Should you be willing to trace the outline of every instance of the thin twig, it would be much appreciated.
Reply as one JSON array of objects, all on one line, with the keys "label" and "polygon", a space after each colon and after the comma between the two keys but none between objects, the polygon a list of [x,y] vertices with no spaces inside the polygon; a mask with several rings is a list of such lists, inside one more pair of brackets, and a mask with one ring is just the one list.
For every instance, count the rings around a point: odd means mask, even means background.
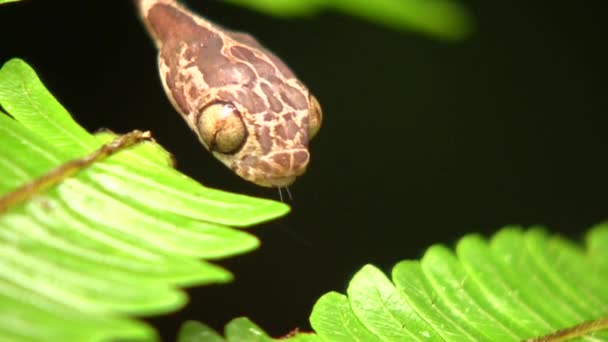
[{"label": "thin twig", "polygon": [[585,335],[598,330],[608,329],[608,318],[600,318],[600,319],[589,321],[567,328],[563,329],[551,334],[540,337],[528,339],[523,342],[559,342],[578,337]]},{"label": "thin twig", "polygon": [[148,131],[143,132],[138,129],[118,137],[109,143],[105,144],[95,151],[81,158],[72,160],[65,163],[34,180],[8,193],[0,198],[0,214],[12,207],[30,198],[35,194],[43,191],[98,161],[108,157],[124,149],[139,143],[145,140],[151,139],[151,133]]}]

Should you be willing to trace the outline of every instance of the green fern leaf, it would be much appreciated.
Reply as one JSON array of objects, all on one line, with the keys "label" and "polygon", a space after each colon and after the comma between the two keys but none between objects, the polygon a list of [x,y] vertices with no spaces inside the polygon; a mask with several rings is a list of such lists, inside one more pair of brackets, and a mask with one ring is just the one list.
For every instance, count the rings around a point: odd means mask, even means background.
[{"label": "green fern leaf", "polygon": [[[517,227],[508,227],[501,230],[488,241],[477,235],[466,236],[457,244],[455,252],[442,245],[434,245],[428,249],[421,260],[404,260],[393,266],[391,280],[375,266],[367,265],[354,275],[349,284],[346,295],[335,292],[327,293],[318,300],[310,317],[311,324],[316,334],[299,334],[283,340],[369,341],[517,341],[544,335],[588,321],[608,317],[608,274],[607,263],[608,223],[594,228],[588,233],[586,250],[567,240],[536,227],[526,231]],[[608,327],[595,331],[586,330],[577,340],[584,341],[608,341]],[[266,336],[259,328],[250,323],[239,325],[243,332],[255,330],[257,335]],[[190,323],[190,336],[203,328]],[[226,341],[240,341],[227,334]],[[187,335],[184,328],[180,337]]]},{"label": "green fern leaf", "polygon": [[[245,227],[286,214],[288,207],[284,204],[206,188],[170,167],[169,154],[156,144],[146,142],[96,163],[53,187],[0,214],[0,336],[11,340],[70,341],[92,341],[112,339],[148,339],[156,336],[152,328],[128,316],[156,314],[176,310],[188,300],[178,287],[230,281],[230,272],[197,258],[221,258],[245,252],[258,246],[257,238],[226,226]],[[42,175],[67,161],[87,155],[112,138],[112,134],[91,135],[78,125],[44,87],[32,69],[24,61],[13,59],[0,68],[0,104],[9,115],[0,112],[0,196]]]}]

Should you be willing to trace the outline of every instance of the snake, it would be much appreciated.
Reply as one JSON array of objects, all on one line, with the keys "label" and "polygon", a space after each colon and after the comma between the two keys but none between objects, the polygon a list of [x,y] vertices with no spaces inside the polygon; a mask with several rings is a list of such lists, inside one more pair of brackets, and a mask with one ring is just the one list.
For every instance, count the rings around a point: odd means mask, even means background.
[{"label": "snake", "polygon": [[243,179],[265,187],[287,187],[305,172],[310,161],[309,142],[319,131],[323,116],[319,102],[286,64],[249,34],[226,29],[196,14],[175,0],[134,0],[138,13],[158,52],[158,68],[165,93],[175,109],[186,122],[202,144],[217,159]]}]

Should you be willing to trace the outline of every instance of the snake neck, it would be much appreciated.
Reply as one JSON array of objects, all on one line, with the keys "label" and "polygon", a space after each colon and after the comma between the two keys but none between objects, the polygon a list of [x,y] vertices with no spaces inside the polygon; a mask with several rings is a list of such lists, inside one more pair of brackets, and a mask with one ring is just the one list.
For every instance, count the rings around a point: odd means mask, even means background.
[{"label": "snake neck", "polygon": [[[146,30],[150,35],[154,42],[157,48],[161,48],[163,38],[160,34],[159,30],[158,23],[151,23],[150,17],[152,9],[156,6],[165,6],[173,8],[179,11],[185,10],[176,0],[134,0],[135,7],[140,18],[143,22],[146,28]],[[166,23],[165,27],[172,25],[170,23]]]},{"label": "snake neck", "polygon": [[152,7],[157,4],[165,4],[174,6],[178,6],[176,0],[134,0],[135,5],[137,8],[139,12],[142,17],[145,17],[145,13],[147,13],[151,7]]}]

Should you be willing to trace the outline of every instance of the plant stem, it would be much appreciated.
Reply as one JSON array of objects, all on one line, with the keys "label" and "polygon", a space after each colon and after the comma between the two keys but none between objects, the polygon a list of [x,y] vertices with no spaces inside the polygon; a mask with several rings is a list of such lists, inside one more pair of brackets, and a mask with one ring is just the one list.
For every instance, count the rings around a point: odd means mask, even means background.
[{"label": "plant stem", "polygon": [[563,329],[551,334],[540,337],[528,339],[523,342],[556,342],[565,341],[573,338],[582,336],[598,330],[608,329],[608,318],[600,318],[600,319],[589,321],[567,328]]},{"label": "plant stem", "polygon": [[151,133],[148,131],[143,132],[138,129],[118,137],[109,143],[105,144],[93,152],[83,157],[69,161],[61,165],[38,178],[8,193],[0,198],[0,215],[10,208],[30,198],[35,194],[43,191],[67,178],[75,173],[80,171],[96,162],[108,157],[126,148],[130,147],[143,141],[151,139]]}]

